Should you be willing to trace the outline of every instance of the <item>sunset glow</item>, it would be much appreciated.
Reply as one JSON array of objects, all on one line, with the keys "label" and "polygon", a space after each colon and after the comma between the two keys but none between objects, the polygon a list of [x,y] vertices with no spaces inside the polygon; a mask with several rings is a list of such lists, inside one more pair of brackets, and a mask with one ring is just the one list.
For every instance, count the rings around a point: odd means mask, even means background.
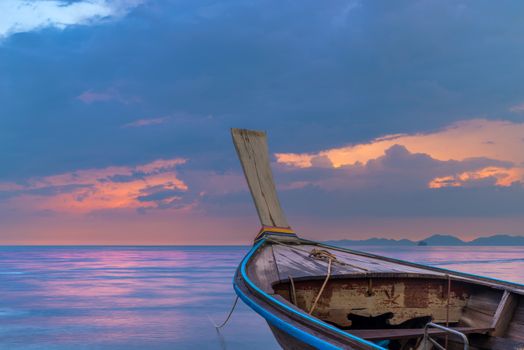
[{"label": "sunset glow", "polygon": [[290,225],[302,236],[317,240],[358,237],[417,238],[431,233],[452,234],[462,238],[499,234],[523,235],[524,201],[524,51],[522,43],[524,2],[499,6],[464,2],[369,2],[358,0],[279,2],[277,7],[258,1],[41,0],[0,0],[0,244],[250,244],[261,225],[229,134],[231,127],[267,131],[271,166],[280,201]]},{"label": "sunset glow", "polygon": [[437,177],[429,183],[429,188],[458,187],[468,185],[468,183],[485,179],[494,179],[494,185],[506,187],[522,182],[524,178],[524,168],[508,168],[489,167],[474,171],[465,172],[452,176]]},{"label": "sunset glow", "polygon": [[[88,213],[94,211],[108,209],[143,209],[152,208],[175,201],[181,198],[175,193],[188,191],[188,186],[178,178],[175,170],[177,166],[185,163],[185,159],[171,159],[167,160],[158,160],[134,167],[110,167],[99,169],[89,169],[38,178],[29,179],[26,184],[6,183],[0,183],[0,188],[7,192],[13,192],[8,205],[21,210],[50,210],[58,212],[75,213]],[[150,196],[161,191],[168,194],[156,200],[147,200],[147,196]]]},{"label": "sunset glow", "polygon": [[487,167],[465,172],[436,177],[427,185],[431,188],[452,187],[462,186],[469,182],[490,178],[495,179],[495,186],[509,186],[514,183],[524,181],[524,123],[515,123],[504,121],[491,121],[483,119],[458,122],[442,130],[431,133],[410,135],[406,134],[381,137],[366,143],[324,150],[317,153],[307,154],[280,153],[276,155],[277,162],[294,168],[310,168],[330,166],[336,168],[367,163],[385,155],[387,150],[396,145],[400,145],[406,148],[409,152],[424,154],[436,160],[443,161],[463,161],[467,159],[484,158],[507,163],[504,167]]}]

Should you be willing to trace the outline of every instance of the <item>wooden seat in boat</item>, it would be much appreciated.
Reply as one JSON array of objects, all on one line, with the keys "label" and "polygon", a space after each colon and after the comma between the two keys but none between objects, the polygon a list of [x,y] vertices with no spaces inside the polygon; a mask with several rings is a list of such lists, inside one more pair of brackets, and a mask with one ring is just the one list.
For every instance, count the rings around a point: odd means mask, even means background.
[{"label": "wooden seat in boat", "polygon": [[[368,340],[401,339],[415,338],[424,336],[424,328],[418,328],[416,329],[372,329],[352,330],[348,330],[349,333],[358,337]],[[492,331],[492,328],[459,327],[453,327],[452,329],[465,334],[469,334],[473,333],[482,334]],[[428,329],[428,334],[436,336],[450,334],[438,329]]]}]

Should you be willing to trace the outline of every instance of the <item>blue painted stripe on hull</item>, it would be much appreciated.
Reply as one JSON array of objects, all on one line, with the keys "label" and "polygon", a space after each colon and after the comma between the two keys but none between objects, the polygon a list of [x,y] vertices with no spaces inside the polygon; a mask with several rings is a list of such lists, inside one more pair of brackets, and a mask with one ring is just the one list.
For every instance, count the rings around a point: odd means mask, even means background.
[{"label": "blue painted stripe on hull", "polygon": [[[241,274],[245,282],[253,289],[282,308],[298,316],[341,335],[355,342],[369,346],[374,349],[381,350],[385,350],[384,348],[358,337],[352,335],[302,312],[296,310],[276,299],[262,290],[251,281],[247,275],[246,270],[246,265],[253,255],[266,240],[263,239],[256,243],[241,262],[240,269]],[[301,330],[277,318],[275,315],[271,314],[276,318],[290,327],[294,328],[303,333]],[[238,287],[234,279],[233,283],[235,290],[240,297],[242,296],[238,294]],[[308,333],[305,333],[309,336],[324,342],[324,341]],[[311,344],[305,340],[309,338],[302,339],[298,337],[297,338],[309,344]],[[268,311],[258,306],[263,310],[268,313]],[[256,310],[257,313],[262,314]]]}]

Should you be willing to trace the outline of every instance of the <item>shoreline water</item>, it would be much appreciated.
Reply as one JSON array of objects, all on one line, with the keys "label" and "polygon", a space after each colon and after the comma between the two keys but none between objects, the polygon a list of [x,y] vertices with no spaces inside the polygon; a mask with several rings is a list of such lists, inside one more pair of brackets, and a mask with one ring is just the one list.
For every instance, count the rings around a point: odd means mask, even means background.
[{"label": "shoreline water", "polygon": [[[228,312],[235,297],[231,282],[236,268],[249,246],[74,246],[0,246],[0,349],[26,350],[43,349],[55,350],[76,349],[186,349],[190,348],[209,349],[279,349],[264,320],[240,302],[229,323],[220,333],[216,332],[208,317],[220,323]],[[474,272],[520,283],[524,281],[524,247],[359,247],[353,249],[470,273]]]}]

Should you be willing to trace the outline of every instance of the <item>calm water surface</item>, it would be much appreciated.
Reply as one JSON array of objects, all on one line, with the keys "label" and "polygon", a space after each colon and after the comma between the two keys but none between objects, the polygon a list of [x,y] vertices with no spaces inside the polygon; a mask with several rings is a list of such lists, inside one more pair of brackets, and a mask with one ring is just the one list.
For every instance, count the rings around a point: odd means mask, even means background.
[{"label": "calm water surface", "polygon": [[[0,349],[105,349],[279,349],[264,321],[240,302],[228,325],[219,335],[215,330],[208,317],[220,322],[225,317],[234,299],[231,281],[236,266],[248,249],[247,247],[0,247]],[[524,283],[524,247],[358,247],[357,249],[394,257]]]}]

